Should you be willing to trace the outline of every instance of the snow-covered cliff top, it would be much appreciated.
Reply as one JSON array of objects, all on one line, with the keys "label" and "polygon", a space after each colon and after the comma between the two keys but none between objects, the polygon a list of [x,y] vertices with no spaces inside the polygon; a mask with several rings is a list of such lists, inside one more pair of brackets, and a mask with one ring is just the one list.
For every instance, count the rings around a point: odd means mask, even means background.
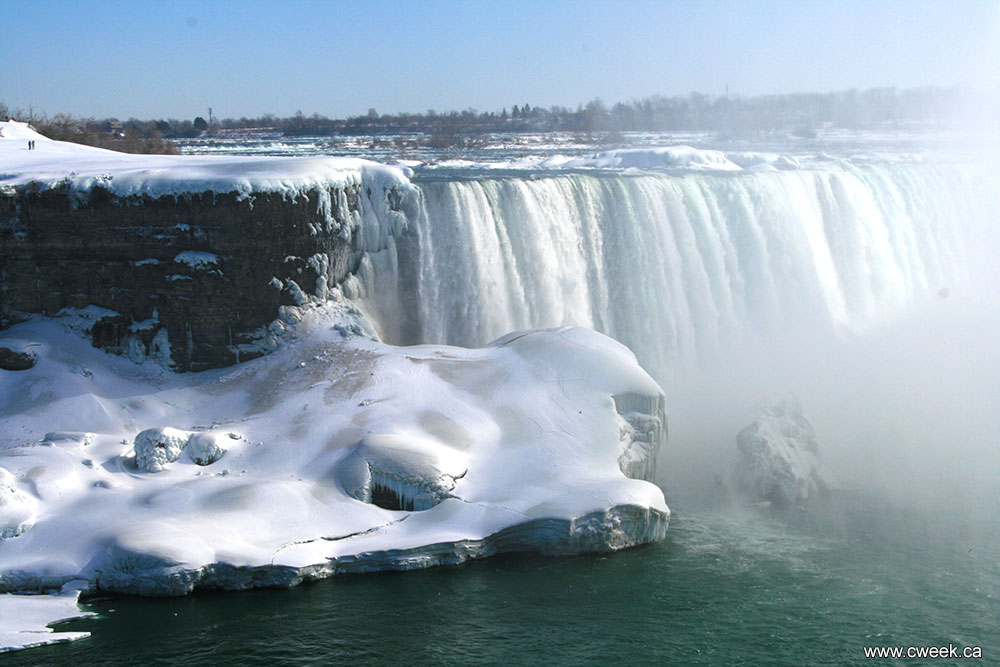
[{"label": "snow-covered cliff top", "polygon": [[[16,186],[35,181],[44,188],[66,181],[73,189],[85,190],[97,184],[120,196],[137,195],[157,196],[195,192],[279,192],[290,196],[315,187],[341,186],[358,183],[362,178],[389,183],[407,184],[410,172],[406,167],[389,166],[358,158],[312,157],[293,158],[273,157],[143,155],[129,154],[49,139],[36,132],[27,123],[0,121],[0,186]],[[29,150],[28,141],[35,141],[35,150]]]}]

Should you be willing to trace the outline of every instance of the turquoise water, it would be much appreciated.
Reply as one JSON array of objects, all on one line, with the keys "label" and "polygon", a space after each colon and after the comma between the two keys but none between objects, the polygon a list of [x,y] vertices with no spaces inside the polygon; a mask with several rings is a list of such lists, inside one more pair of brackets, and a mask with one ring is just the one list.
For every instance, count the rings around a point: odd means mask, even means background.
[{"label": "turquoise water", "polygon": [[507,663],[604,664],[613,661],[690,664],[862,664],[864,645],[936,645],[981,646],[987,663],[1000,656],[1000,534],[993,513],[949,519],[936,512],[903,508],[878,499],[845,494],[809,511],[780,515],[734,507],[686,509],[678,506],[666,542],[611,555],[553,559],[527,556],[493,559],[465,566],[413,572],[348,576],[289,590],[199,594],[175,600],[101,596],[87,605],[101,617],[62,624],[60,629],[92,631],[90,639],[5,655],[4,665],[296,665],[366,663],[446,664]]}]

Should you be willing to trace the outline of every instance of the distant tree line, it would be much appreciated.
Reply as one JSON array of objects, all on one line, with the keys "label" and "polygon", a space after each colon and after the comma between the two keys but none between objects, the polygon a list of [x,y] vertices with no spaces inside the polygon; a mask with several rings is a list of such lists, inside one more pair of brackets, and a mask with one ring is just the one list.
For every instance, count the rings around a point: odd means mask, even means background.
[{"label": "distant tree line", "polygon": [[291,117],[279,118],[271,114],[256,118],[225,119],[218,122],[218,129],[229,132],[265,128],[292,136],[425,135],[424,143],[436,147],[460,146],[475,142],[478,135],[501,132],[567,132],[688,131],[713,131],[729,136],[743,136],[778,130],[796,131],[832,127],[852,129],[868,129],[948,122],[964,93],[956,89],[932,88],[905,90],[879,88],[862,91],[854,90],[823,94],[809,93],[747,97],[713,96],[698,93],[671,97],[656,96],[607,106],[599,98],[573,109],[560,106],[545,108],[527,103],[496,111],[481,112],[471,108],[462,111],[386,114],[370,109],[367,114],[334,120],[318,114],[307,116],[300,111]]},{"label": "distant tree line", "polygon": [[[178,152],[171,139],[234,134],[247,131],[270,131],[286,136],[413,135],[417,144],[437,148],[464,148],[475,146],[486,133],[565,132],[614,134],[630,131],[714,131],[725,137],[751,136],[774,131],[808,132],[829,127],[852,129],[896,128],[947,123],[958,105],[976,104],[975,97],[961,89],[930,87],[918,89],[881,88],[823,93],[804,93],[747,97],[693,93],[685,96],[656,96],[607,106],[599,98],[573,109],[560,106],[544,107],[525,104],[486,113],[470,108],[462,111],[382,114],[371,108],[366,114],[335,120],[319,114],[305,115],[300,111],[284,119],[271,114],[253,118],[229,118],[207,122],[201,115],[193,120],[161,120],[75,118],[64,114],[29,118],[35,128],[48,137],[131,152]],[[22,110],[12,112],[0,101],[0,115],[28,121]]]},{"label": "distant tree line", "polygon": [[771,131],[825,128],[868,129],[948,122],[957,104],[968,101],[969,96],[961,90],[931,87],[905,90],[882,88],[824,93],[806,93],[747,97],[713,96],[697,93],[671,97],[656,96],[607,106],[598,98],[574,109],[558,106],[546,108],[526,103],[497,111],[481,112],[471,108],[462,111],[384,114],[370,108],[367,114],[340,119],[331,119],[318,114],[306,116],[300,111],[288,118],[270,116],[220,120],[217,128],[228,131],[268,128],[288,136],[377,135],[421,134],[436,138],[441,143],[496,132],[545,132],[710,131],[737,136]]}]

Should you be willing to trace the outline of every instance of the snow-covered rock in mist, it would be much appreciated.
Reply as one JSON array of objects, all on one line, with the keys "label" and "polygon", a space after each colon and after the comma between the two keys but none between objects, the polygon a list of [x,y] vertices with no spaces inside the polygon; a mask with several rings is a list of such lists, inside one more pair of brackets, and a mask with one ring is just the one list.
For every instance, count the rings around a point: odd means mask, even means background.
[{"label": "snow-covered rock in mist", "polygon": [[183,251],[174,257],[174,262],[183,264],[197,269],[217,266],[219,263],[219,258],[216,254],[202,251]]},{"label": "snow-covered rock in mist", "polygon": [[571,328],[515,333],[477,350],[442,346],[392,347],[361,336],[345,335],[329,305],[312,304],[298,311],[294,330],[271,355],[231,367],[182,376],[102,352],[55,320],[39,318],[0,332],[0,342],[17,336],[35,341],[39,363],[28,371],[0,372],[0,459],[5,507],[37,505],[31,529],[4,540],[0,553],[0,592],[44,591],[81,578],[88,589],[150,595],[183,595],[197,588],[242,589],[261,586],[286,586],[339,573],[452,564],[513,550],[553,554],[611,551],[664,538],[670,515],[661,490],[650,482],[666,434],[663,391],[639,366],[628,348],[590,330]]},{"label": "snow-covered rock in mist", "polygon": [[803,414],[801,405],[796,397],[789,395],[781,402],[764,410],[760,416],[737,434],[738,462],[736,482],[739,489],[755,501],[770,501],[774,506],[785,507],[804,502],[828,490],[829,485],[821,471],[818,445],[813,427]]}]

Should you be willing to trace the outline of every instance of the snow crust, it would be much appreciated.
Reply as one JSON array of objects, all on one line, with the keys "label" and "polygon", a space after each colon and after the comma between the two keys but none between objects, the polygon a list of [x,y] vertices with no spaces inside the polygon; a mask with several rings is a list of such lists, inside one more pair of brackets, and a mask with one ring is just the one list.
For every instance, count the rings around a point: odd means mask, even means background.
[{"label": "snow crust", "polygon": [[[385,185],[408,185],[409,167],[383,165],[359,158],[309,157],[135,155],[49,139],[37,133],[24,122],[0,121],[0,186],[18,186],[33,182],[44,188],[67,185],[73,190],[83,192],[100,185],[118,196],[143,195],[154,197],[206,192],[229,193],[276,192],[291,197],[319,188],[329,188],[377,181]],[[28,140],[36,141],[36,150],[28,150]]]},{"label": "snow crust", "polygon": [[[656,453],[666,436],[663,393],[626,347],[590,330],[569,328],[511,334],[479,350],[439,346],[394,347],[348,333],[326,304],[296,309],[298,320],[273,354],[231,368],[176,376],[151,363],[139,365],[96,349],[61,321],[39,318],[0,332],[0,340],[28,340],[39,357],[32,370],[0,373],[0,460],[6,497],[37,506],[32,525],[0,541],[0,592],[43,591],[80,578],[88,588],[148,595],[183,595],[198,587],[234,589],[289,585],[342,572],[420,568],[520,549],[554,554],[613,550],[664,538],[670,514],[661,491],[652,483],[625,474],[652,476]],[[403,510],[375,503],[389,497]],[[629,437],[622,437],[622,420],[631,425]]]}]

